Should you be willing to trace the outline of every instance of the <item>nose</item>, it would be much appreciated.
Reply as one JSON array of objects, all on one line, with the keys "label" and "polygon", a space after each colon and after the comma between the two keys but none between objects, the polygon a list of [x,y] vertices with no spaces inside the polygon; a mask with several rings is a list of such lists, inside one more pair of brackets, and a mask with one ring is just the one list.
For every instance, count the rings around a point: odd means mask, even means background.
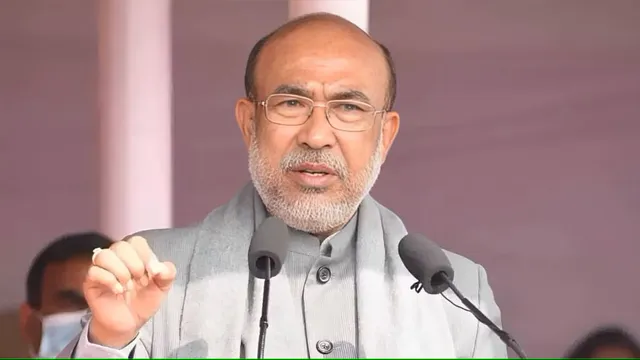
[{"label": "nose", "polygon": [[326,108],[323,106],[315,106],[312,110],[309,118],[301,127],[297,137],[298,145],[314,149],[332,148],[336,144],[335,129],[332,128],[326,117]]}]

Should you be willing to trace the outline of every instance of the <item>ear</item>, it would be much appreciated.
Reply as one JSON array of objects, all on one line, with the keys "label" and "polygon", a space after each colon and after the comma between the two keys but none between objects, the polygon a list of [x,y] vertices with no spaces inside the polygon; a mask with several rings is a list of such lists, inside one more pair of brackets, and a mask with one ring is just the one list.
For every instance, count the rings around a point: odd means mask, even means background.
[{"label": "ear", "polygon": [[31,318],[33,311],[29,305],[25,303],[22,303],[19,308],[19,323],[21,332],[25,337],[26,330],[28,326],[29,319]]},{"label": "ear", "polygon": [[41,335],[41,330],[37,329],[37,325],[35,319],[35,310],[30,307],[27,303],[22,303],[19,308],[19,321],[20,331],[23,338],[26,343],[37,348],[39,345],[39,338]]},{"label": "ear", "polygon": [[391,147],[398,133],[399,129],[400,122],[400,118],[399,113],[390,111],[385,114],[382,125],[382,161],[384,162]]},{"label": "ear", "polygon": [[247,149],[249,149],[252,139],[255,134],[253,134],[255,128],[253,123],[256,117],[255,114],[255,103],[250,100],[246,98],[240,98],[236,103],[235,110],[235,114],[236,120],[242,134]]}]

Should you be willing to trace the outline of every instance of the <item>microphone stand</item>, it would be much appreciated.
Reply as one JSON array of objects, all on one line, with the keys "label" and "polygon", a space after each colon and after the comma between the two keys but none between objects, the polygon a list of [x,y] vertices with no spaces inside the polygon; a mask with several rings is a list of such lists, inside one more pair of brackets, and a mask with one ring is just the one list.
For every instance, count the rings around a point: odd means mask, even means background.
[{"label": "microphone stand", "polygon": [[500,328],[487,317],[472,303],[463,295],[449,278],[446,273],[442,272],[436,274],[442,281],[446,283],[449,287],[461,301],[477,319],[480,322],[488,327],[510,348],[522,359],[527,359],[526,355],[514,338],[508,333]]},{"label": "microphone stand", "polygon": [[266,277],[265,275],[264,283],[262,303],[262,309],[260,321],[260,326],[259,333],[258,344],[257,359],[264,359],[264,353],[266,338],[266,334],[268,326],[268,309],[269,305],[270,283],[271,274],[272,266],[272,262],[270,258],[265,256],[264,260],[266,264],[265,269]]}]

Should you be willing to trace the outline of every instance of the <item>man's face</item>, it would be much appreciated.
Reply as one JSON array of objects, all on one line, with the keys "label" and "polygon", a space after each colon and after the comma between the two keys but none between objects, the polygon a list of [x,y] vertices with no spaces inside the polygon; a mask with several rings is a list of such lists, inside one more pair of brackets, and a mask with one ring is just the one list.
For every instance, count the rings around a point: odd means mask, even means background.
[{"label": "man's face", "polygon": [[20,309],[22,333],[34,352],[38,353],[40,346],[40,342],[42,338],[43,319],[55,314],[69,313],[87,309],[87,304],[83,294],[82,286],[86,275],[91,264],[91,259],[87,257],[76,257],[63,262],[54,263],[50,264],[45,268],[42,285],[42,296],[40,309],[32,309],[28,304],[23,304]]},{"label": "man's face", "polygon": [[[266,108],[241,99],[236,108],[236,114],[249,150],[249,166],[253,182],[270,213],[280,218],[293,228],[316,234],[330,233],[346,223],[355,212],[361,201],[368,193],[376,180],[389,148],[397,132],[399,119],[395,112],[379,113],[370,129],[356,132],[337,130],[328,123],[324,107],[316,107],[304,124],[296,126],[278,125],[266,120]],[[322,24],[311,24],[275,39],[263,49],[256,71],[256,97],[259,102],[276,93],[286,93],[305,96],[320,104],[337,99],[353,99],[366,102],[379,110],[385,110],[388,81],[388,70],[381,51],[365,35],[350,29]],[[308,169],[322,166],[331,174],[319,175],[309,174]]]}]

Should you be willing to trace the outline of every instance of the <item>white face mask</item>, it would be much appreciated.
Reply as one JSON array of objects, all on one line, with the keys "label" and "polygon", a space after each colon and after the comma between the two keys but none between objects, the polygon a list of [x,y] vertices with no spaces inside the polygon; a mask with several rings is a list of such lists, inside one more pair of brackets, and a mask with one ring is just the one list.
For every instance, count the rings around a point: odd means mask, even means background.
[{"label": "white face mask", "polygon": [[88,310],[81,310],[79,311],[62,313],[45,316],[41,318],[42,326],[42,336],[39,350],[37,358],[55,358],[82,330],[82,325],[81,320]]}]

